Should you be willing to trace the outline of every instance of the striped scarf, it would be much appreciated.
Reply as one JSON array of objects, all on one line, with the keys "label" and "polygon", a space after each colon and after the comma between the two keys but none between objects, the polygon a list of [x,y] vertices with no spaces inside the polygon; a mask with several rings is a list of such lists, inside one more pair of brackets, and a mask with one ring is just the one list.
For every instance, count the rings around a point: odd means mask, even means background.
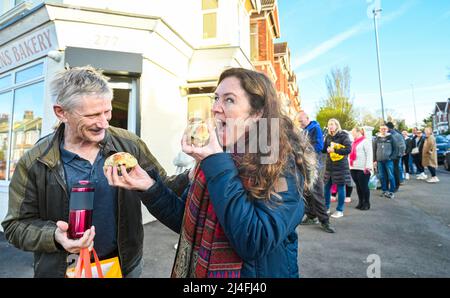
[{"label": "striped scarf", "polygon": [[[211,201],[207,186],[205,175],[199,166],[195,170],[194,178],[188,193],[178,247],[171,276],[175,278],[239,278],[243,262],[230,244],[218,220]],[[248,185],[250,179],[241,177],[244,186]],[[240,163],[239,157],[233,156],[237,168]]]}]

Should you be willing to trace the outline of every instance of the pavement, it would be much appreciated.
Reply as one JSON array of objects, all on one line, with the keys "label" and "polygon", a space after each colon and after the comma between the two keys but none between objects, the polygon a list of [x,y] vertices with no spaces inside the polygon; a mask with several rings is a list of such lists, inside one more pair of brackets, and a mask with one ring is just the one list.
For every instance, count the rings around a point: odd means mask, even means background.
[{"label": "pavement", "polygon": [[[393,200],[379,197],[380,190],[371,190],[371,202],[372,208],[368,211],[360,211],[354,208],[357,203],[356,190],[352,195],[352,202],[346,205],[343,218],[331,219],[331,223],[337,229],[337,234],[328,234],[322,231],[319,226],[299,226],[297,230],[299,235],[299,262],[300,272],[303,277],[322,278],[346,277],[351,278],[366,278],[368,274],[387,278],[396,277],[412,278],[417,277],[450,277],[450,174],[441,167],[437,172],[440,182],[435,185],[414,179],[406,181]],[[175,254],[174,246],[178,241],[178,235],[156,221],[145,225],[144,266],[142,277],[152,278],[157,277],[169,277]],[[33,253],[20,251],[6,242],[3,233],[0,233],[0,277],[33,277]],[[332,203],[331,212],[335,210],[336,203]]]}]

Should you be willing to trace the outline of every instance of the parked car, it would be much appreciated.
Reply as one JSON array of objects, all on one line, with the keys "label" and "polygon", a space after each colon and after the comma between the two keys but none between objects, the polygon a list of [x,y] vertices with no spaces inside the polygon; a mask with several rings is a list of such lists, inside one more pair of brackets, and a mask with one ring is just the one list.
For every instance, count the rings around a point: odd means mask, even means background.
[{"label": "parked car", "polygon": [[438,163],[443,163],[445,159],[445,156],[447,151],[450,147],[450,142],[445,136],[441,135],[436,135],[436,141],[437,151]]},{"label": "parked car", "polygon": [[450,149],[446,151],[444,159],[444,168],[448,171],[450,171]]}]

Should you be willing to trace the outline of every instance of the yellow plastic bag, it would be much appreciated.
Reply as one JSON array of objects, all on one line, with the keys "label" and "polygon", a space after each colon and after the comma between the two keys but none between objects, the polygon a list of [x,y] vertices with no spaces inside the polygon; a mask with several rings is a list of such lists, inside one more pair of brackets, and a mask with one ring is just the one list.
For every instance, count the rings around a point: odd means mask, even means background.
[{"label": "yellow plastic bag", "polygon": [[[330,159],[333,161],[338,161],[344,158],[344,155],[341,155],[334,152],[331,152],[330,155]],[[340,149],[346,148],[345,147],[345,146],[341,144],[337,143],[331,142],[331,147],[335,149],[335,150]]]},{"label": "yellow plastic bag", "polygon": [[84,264],[85,260],[90,260],[89,255],[84,252],[80,252],[80,256],[76,263],[77,263],[77,267],[69,267],[66,272],[66,277],[71,278],[123,278],[118,257],[114,257],[112,258],[99,261],[96,258],[96,262],[90,263],[90,269]]}]

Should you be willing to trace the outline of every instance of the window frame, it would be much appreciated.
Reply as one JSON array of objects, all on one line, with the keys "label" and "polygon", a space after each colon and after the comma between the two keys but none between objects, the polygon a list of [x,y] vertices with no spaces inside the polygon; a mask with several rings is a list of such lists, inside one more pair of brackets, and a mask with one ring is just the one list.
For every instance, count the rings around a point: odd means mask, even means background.
[{"label": "window frame", "polygon": [[[259,26],[258,22],[251,22],[250,25],[250,59],[254,61],[258,61],[259,57]],[[252,29],[255,29],[255,32],[252,32]],[[254,41],[256,43],[253,45]],[[255,40],[252,39],[254,38]]]},{"label": "window frame", "polygon": [[[13,69],[1,75],[2,78],[11,75],[11,85],[5,88],[0,90],[0,93],[12,92],[12,106],[10,112],[8,139],[8,149],[6,153],[7,160],[6,161],[6,170],[5,179],[0,180],[0,187],[4,186],[8,186],[12,177],[10,174],[11,153],[12,139],[13,129],[12,131],[15,106],[15,100],[16,90],[22,88],[32,85],[37,83],[44,82],[44,100],[42,103],[45,111],[45,95],[46,93],[45,78],[47,63],[45,58],[42,58]],[[26,69],[34,66],[42,63],[42,74],[31,79],[22,82],[17,84],[15,82],[15,77],[16,73]]]},{"label": "window frame", "polygon": [[27,1],[25,0],[9,0],[8,3],[9,1],[8,7],[4,10],[0,10],[0,16],[4,15],[15,8],[15,7],[20,5],[25,2]]},{"label": "window frame", "polygon": [[[219,25],[218,27],[219,19],[219,14],[220,2],[219,0],[215,0],[213,1],[217,1],[217,7],[215,8],[211,8],[203,9],[203,2],[201,3],[202,21],[202,34],[201,39],[205,41],[214,40],[218,38],[218,31]],[[209,14],[214,14],[215,16],[215,34],[213,37],[209,37],[205,38],[205,16]]]}]

